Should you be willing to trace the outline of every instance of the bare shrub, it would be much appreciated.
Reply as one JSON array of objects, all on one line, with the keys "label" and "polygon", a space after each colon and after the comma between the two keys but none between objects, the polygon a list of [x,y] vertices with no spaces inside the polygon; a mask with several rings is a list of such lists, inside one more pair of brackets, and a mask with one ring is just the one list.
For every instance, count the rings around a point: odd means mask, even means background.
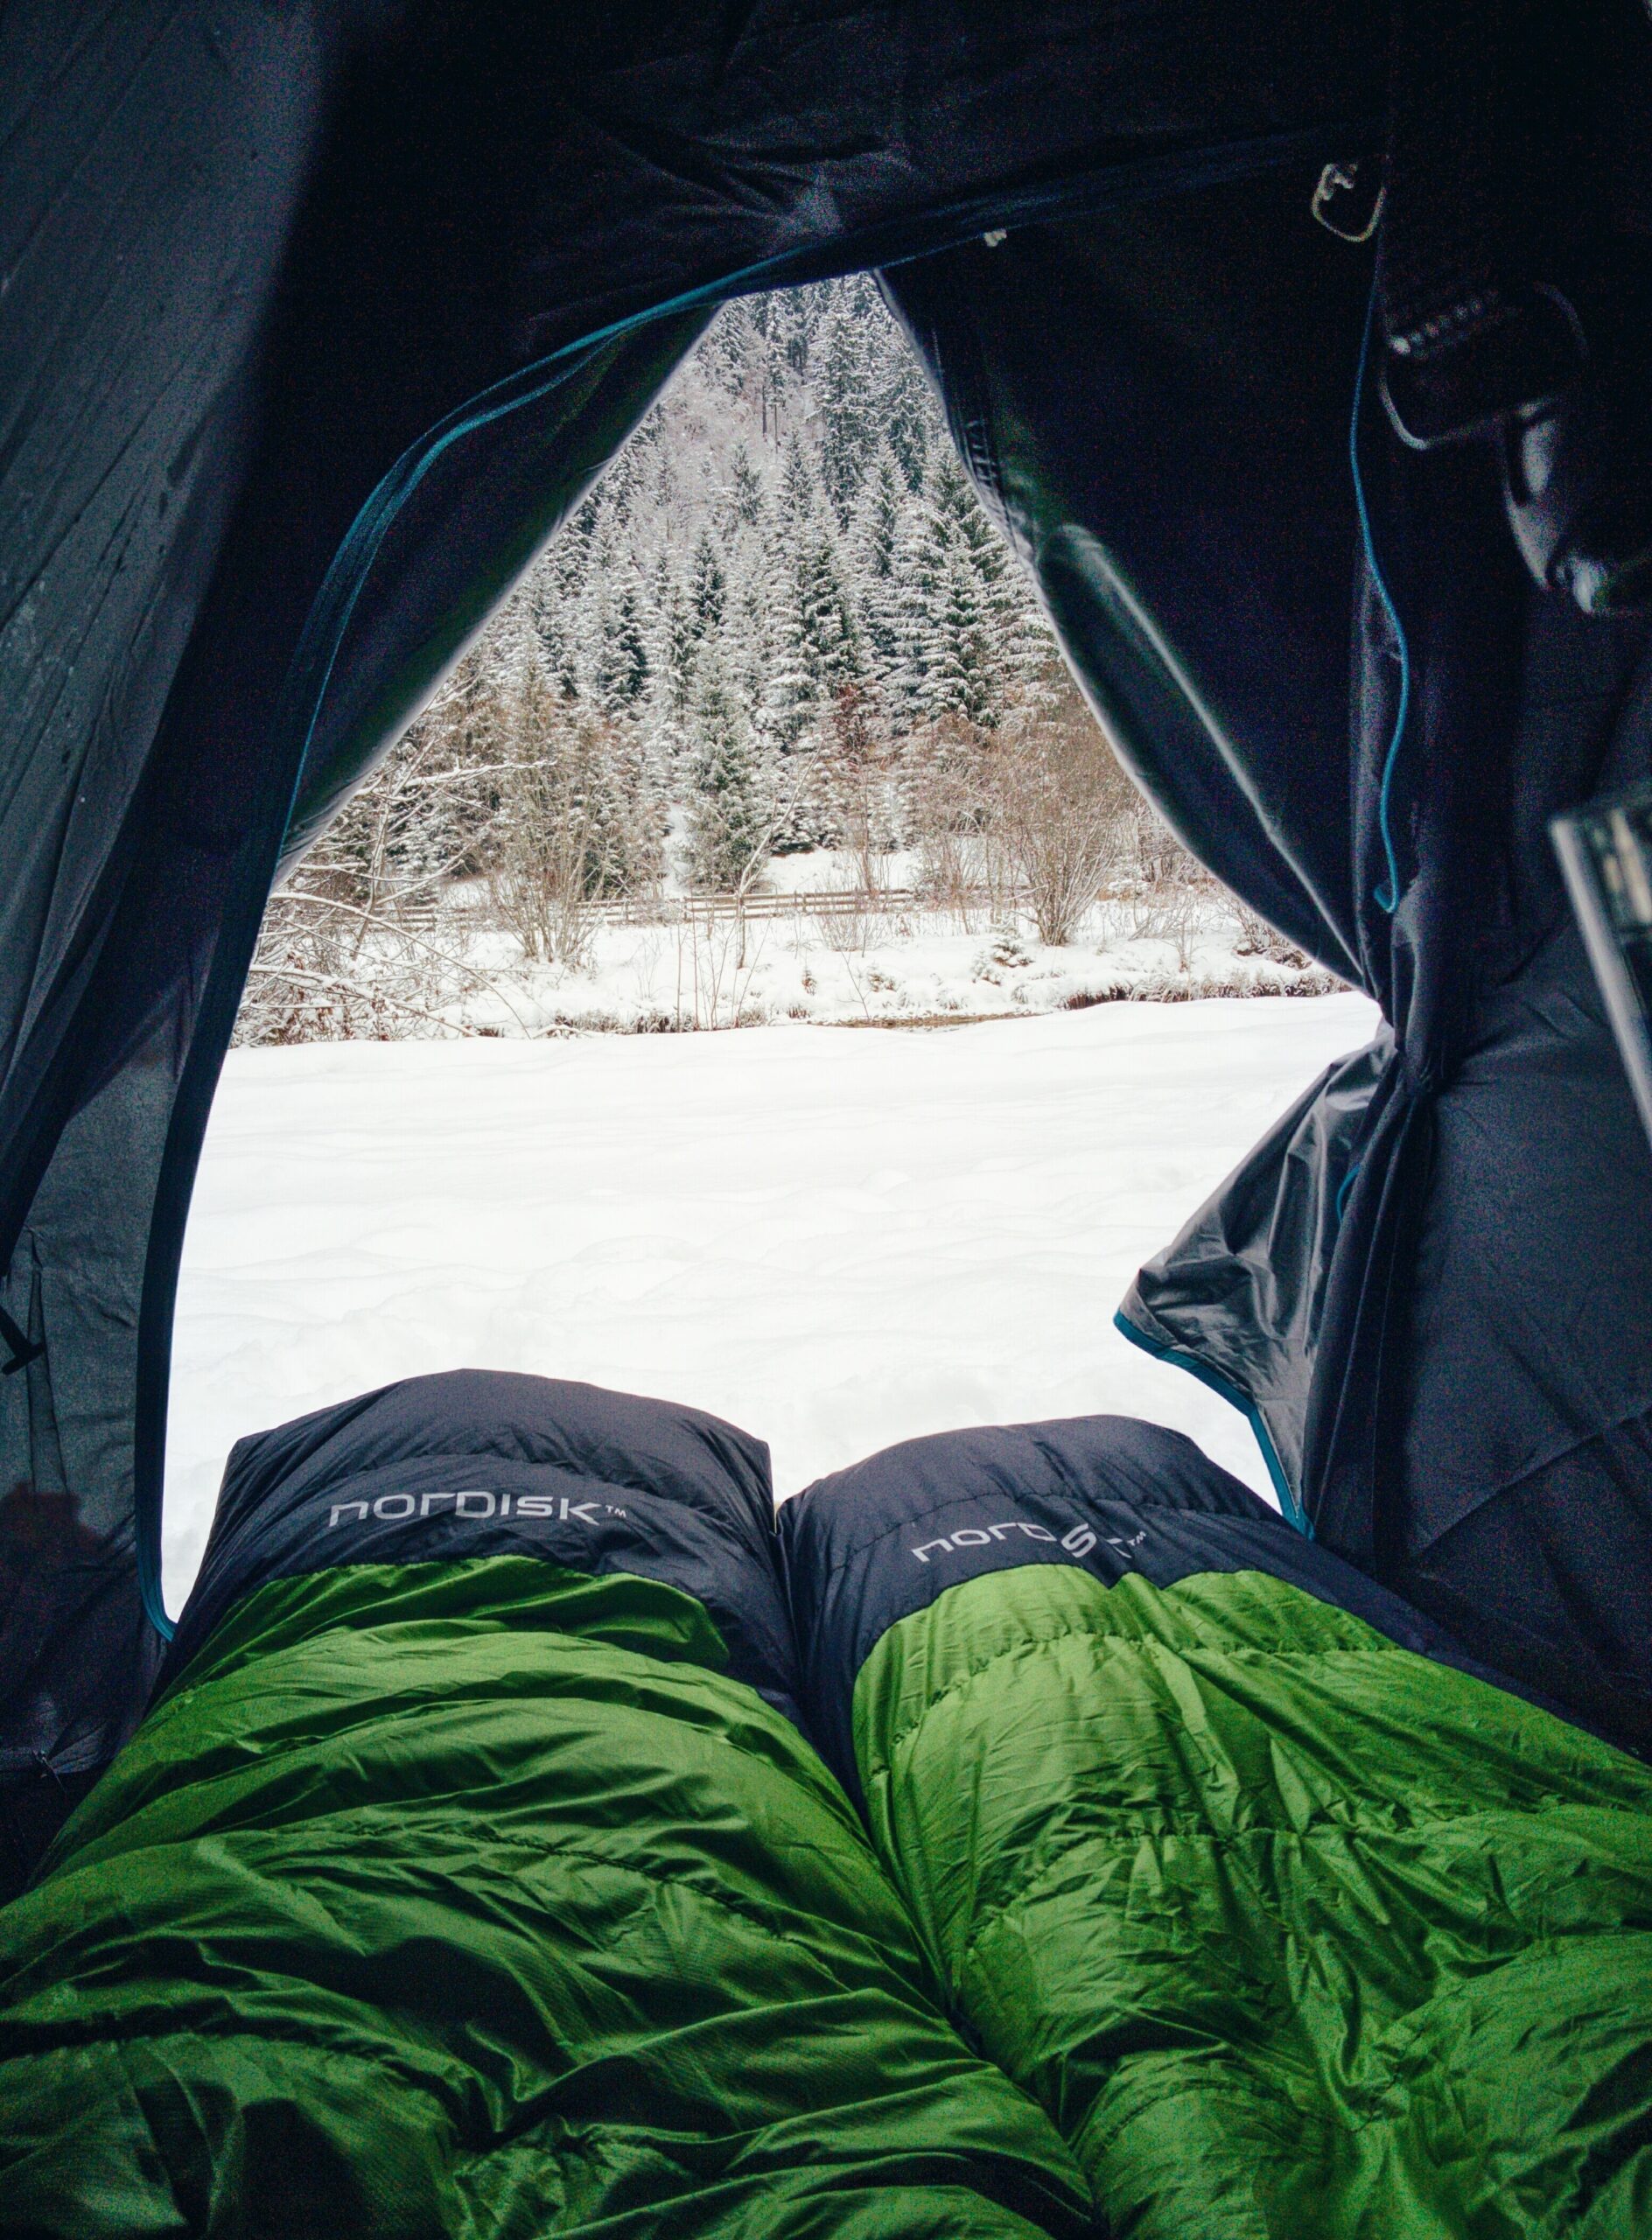
[{"label": "bare shrub", "polygon": [[906,743],[903,776],[906,824],[918,857],[917,883],[927,906],[955,915],[962,931],[971,933],[994,914],[991,900],[982,898],[986,851],[984,843],[992,820],[994,797],[992,754],[986,732],[956,713],[934,720],[915,731]]},{"label": "bare shrub", "polygon": [[640,850],[637,804],[626,798],[617,725],[586,706],[546,700],[529,710],[525,744],[532,752],[508,766],[499,779],[498,802],[485,845],[488,893],[498,918],[516,936],[527,958],[576,968],[586,959],[594,928],[593,904],[629,891]]},{"label": "bare shrub", "polygon": [[[830,906],[822,906],[808,915],[807,926],[812,927],[815,939],[826,949],[840,955],[863,953],[885,934],[886,920],[851,872],[822,892],[822,905],[834,897]],[[807,929],[799,946],[807,946]],[[844,899],[840,905],[834,899],[840,895]]]},{"label": "bare shrub", "polygon": [[399,920],[388,908],[376,914],[318,886],[302,872],[271,897],[236,1023],[237,1046],[499,1032],[494,1026],[469,1027],[453,1011],[466,996],[489,995],[526,1030],[526,1023],[494,976],[480,971],[437,940]]},{"label": "bare shrub", "polygon": [[750,995],[753,978],[766,948],[769,928],[766,922],[754,942],[749,942],[746,912],[738,908],[732,911],[694,911],[676,924],[675,1002],[672,1016],[678,1030],[716,1031],[761,1022],[766,1014]]},{"label": "bare shrub", "polygon": [[1060,689],[1040,692],[1006,716],[998,738],[996,833],[1043,943],[1066,946],[1133,843],[1135,795],[1104,735],[1074,687],[1063,678]]},{"label": "bare shrub", "polygon": [[283,1044],[323,1040],[387,1039],[466,1032],[454,1008],[465,998],[488,992],[509,1012],[510,1001],[444,937],[440,901],[448,880],[466,865],[472,836],[486,811],[477,772],[464,763],[462,748],[474,679],[462,672],[435,709],[400,742],[270,900],[235,1027],[236,1044]]},{"label": "bare shrub", "polygon": [[820,752],[830,774],[831,808],[839,842],[851,857],[861,892],[874,897],[886,886],[886,859],[899,836],[895,775],[898,755],[875,694],[864,684],[850,683],[837,689],[821,726]]},{"label": "bare shrub", "polygon": [[1134,814],[1133,848],[1136,876],[1140,884],[1150,889],[1211,887],[1214,885],[1204,865],[1181,844],[1149,799],[1132,791],[1131,804]]},{"label": "bare shrub", "polygon": [[1306,953],[1235,894],[1229,894],[1228,900],[1241,935],[1234,950],[1240,956],[1255,956],[1296,968],[1307,967],[1311,962]]},{"label": "bare shrub", "polygon": [[1185,974],[1190,970],[1193,948],[1203,921],[1203,898],[1198,889],[1186,884],[1166,883],[1138,891],[1130,904],[1131,938],[1169,942],[1174,947],[1179,970]]}]

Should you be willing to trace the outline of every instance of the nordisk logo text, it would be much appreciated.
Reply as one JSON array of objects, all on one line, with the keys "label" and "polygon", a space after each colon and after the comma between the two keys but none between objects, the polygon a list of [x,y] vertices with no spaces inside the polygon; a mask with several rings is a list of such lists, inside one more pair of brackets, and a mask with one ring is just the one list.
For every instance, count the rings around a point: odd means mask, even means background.
[{"label": "nordisk logo text", "polygon": [[[1087,1525],[1078,1524],[1059,1538],[1046,1527],[1025,1520],[1012,1520],[986,1527],[962,1527],[950,1535],[919,1544],[908,1550],[927,1565],[934,1555],[991,1544],[1017,1531],[1031,1540],[1058,1544],[1074,1558],[1082,1558],[1100,1544],[1098,1535]],[[1109,1538],[1104,1544],[1121,1550],[1139,1544],[1146,1536],[1144,1530],[1125,1538]]]},{"label": "nordisk logo text", "polygon": [[626,1510],[606,1502],[570,1500],[568,1496],[496,1494],[490,1490],[472,1488],[451,1492],[429,1492],[416,1497],[410,1493],[383,1494],[374,1501],[346,1501],[332,1505],[327,1529],[336,1528],[342,1520],[365,1522],[370,1516],[379,1521],[398,1521],[444,1513],[474,1520],[515,1517],[596,1523],[605,1516],[626,1516]]}]

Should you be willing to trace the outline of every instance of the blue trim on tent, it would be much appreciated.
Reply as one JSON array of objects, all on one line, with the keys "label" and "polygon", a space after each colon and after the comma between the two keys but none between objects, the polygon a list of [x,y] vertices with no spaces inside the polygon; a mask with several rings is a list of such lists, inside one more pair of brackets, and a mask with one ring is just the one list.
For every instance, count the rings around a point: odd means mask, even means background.
[{"label": "blue trim on tent", "polygon": [[1347,1202],[1354,1185],[1362,1171],[1362,1162],[1356,1162],[1347,1172],[1338,1189],[1334,1202],[1335,1219],[1340,1226],[1345,1215]]},{"label": "blue trim on tent", "polygon": [[1152,1357],[1185,1370],[1244,1415],[1252,1429],[1285,1520],[1310,1540],[1314,1536],[1312,1525],[1290,1484],[1257,1406],[1247,1394],[1193,1354],[1155,1339],[1130,1321],[1121,1309],[1113,1316],[1114,1326],[1127,1340]]}]

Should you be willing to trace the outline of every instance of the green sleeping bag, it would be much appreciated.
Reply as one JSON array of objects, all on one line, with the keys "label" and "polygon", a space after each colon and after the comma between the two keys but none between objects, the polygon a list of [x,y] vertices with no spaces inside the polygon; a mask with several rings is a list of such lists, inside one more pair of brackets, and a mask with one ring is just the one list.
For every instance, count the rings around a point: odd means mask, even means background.
[{"label": "green sleeping bag", "polygon": [[1084,2166],[1115,2240],[1644,2240],[1652,2231],[1652,1773],[1606,1744],[1475,1673],[1414,1614],[1301,1538],[1175,1434],[1109,1418],[914,1442],[813,1489],[782,1512],[808,1706],[864,1802],[877,1847],[984,2049],[1044,2104]]},{"label": "green sleeping bag", "polygon": [[530,1379],[430,1378],[238,1447],[182,1654],[137,1737],[64,1831],[39,1884],[0,1918],[0,2231],[86,2240],[146,2234],[519,2240],[1025,2240],[1088,2230],[1087,2188],[1044,2116],[962,2042],[942,2013],[921,1950],[847,1802],[785,1711],[784,1615],[766,1548],[760,1452],[712,1419]]}]

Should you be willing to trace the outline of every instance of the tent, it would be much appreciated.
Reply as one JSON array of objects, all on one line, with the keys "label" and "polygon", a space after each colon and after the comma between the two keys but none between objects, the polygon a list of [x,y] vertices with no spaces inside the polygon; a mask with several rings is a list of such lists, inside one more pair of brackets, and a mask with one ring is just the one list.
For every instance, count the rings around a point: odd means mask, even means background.
[{"label": "tent", "polygon": [[[1376,156],[1386,131],[1388,10],[1107,0],[668,0],[528,10],[497,0],[184,0],[166,10],[20,0],[0,23],[0,520],[4,520],[0,907],[0,1773],[13,1879],[132,1729],[169,1633],[157,1566],[170,1321],[192,1172],[270,885],[381,755],[612,455],[725,297],[872,269],[934,381],[976,486],[1026,558],[1076,673],[1130,768],[1191,847],[1255,907],[1382,1004],[1384,1032],[1315,1086],[1131,1292],[1124,1326],[1247,1409],[1292,1518],[1505,1670],[1642,1746],[1652,1738],[1652,1652],[1642,1620],[1652,1515],[1652,1167],[1549,852],[1550,814],[1649,764],[1646,624],[1586,617],[1523,571],[1487,446],[1408,451],[1367,381],[1373,254],[1312,220],[1322,166]],[[1516,111],[1564,186],[1554,229],[1632,365],[1645,363],[1649,30],[1634,0],[1507,10]]]}]

